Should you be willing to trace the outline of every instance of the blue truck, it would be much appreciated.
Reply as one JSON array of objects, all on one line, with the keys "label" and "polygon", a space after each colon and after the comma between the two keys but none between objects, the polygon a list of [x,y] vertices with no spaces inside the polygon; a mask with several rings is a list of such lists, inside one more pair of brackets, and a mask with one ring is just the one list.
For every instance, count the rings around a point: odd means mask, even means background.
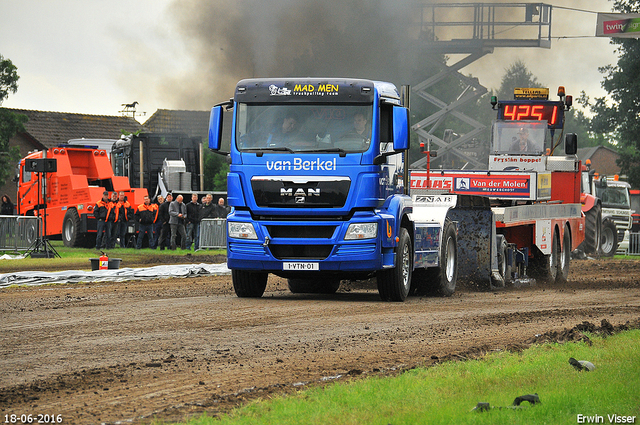
[{"label": "blue truck", "polygon": [[[421,202],[422,213],[408,193],[409,185],[405,165],[406,152],[409,146],[409,114],[396,87],[389,83],[357,79],[249,79],[238,82],[233,99],[213,107],[210,120],[209,148],[227,156],[230,166],[228,177],[228,204],[234,208],[227,218],[227,266],[231,269],[235,293],[242,298],[263,296],[269,272],[288,279],[289,289],[295,293],[334,293],[342,280],[376,278],[380,296],[387,301],[404,301],[412,288],[412,275],[425,274],[421,280],[430,282],[433,291],[450,296],[455,290],[457,271],[456,224],[446,215],[460,197],[443,192],[429,197],[428,202]],[[229,152],[221,152],[223,110],[233,110],[233,126]]]},{"label": "blue truck", "polygon": [[[405,167],[409,138],[408,87],[400,91],[390,83],[358,79],[249,79],[238,82],[233,99],[213,107],[210,119],[209,148],[226,156],[231,166],[228,175],[228,202],[233,209],[227,220],[227,265],[232,271],[234,290],[239,297],[262,297],[270,273],[288,279],[289,289],[295,293],[334,293],[342,280],[376,279],[380,297],[387,301],[404,301],[410,293],[453,294],[459,280],[482,289],[500,287],[527,277],[527,266],[543,281],[566,282],[571,250],[584,239],[584,217],[579,208],[580,163],[575,155],[576,135],[567,135],[564,155],[550,156],[545,147],[558,145],[549,131],[564,127],[563,112],[572,102],[540,100],[537,94],[519,101],[491,102],[499,114],[492,127],[490,163],[487,170],[454,170],[410,171]],[[221,151],[224,109],[234,111],[229,152]],[[511,145],[525,129],[536,141],[536,149],[520,151]],[[534,111],[528,115],[519,109]]]}]

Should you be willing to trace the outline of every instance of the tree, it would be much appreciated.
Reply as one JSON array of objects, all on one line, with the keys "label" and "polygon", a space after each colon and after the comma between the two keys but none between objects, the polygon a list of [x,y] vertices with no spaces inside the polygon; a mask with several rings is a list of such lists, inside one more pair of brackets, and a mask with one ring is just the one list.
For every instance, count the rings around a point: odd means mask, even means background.
[{"label": "tree", "polygon": [[[9,141],[18,131],[25,131],[24,124],[27,120],[26,115],[17,114],[5,109],[0,108],[0,186],[4,185],[8,177],[13,173],[14,165],[20,158],[19,147],[9,147]],[[9,60],[0,55],[0,106],[10,93],[15,94],[17,90],[18,86],[17,82],[19,78],[16,66]]]},{"label": "tree", "polygon": [[18,88],[17,82],[19,78],[16,67],[9,59],[5,59],[0,53],[0,105],[8,96],[9,92],[15,94]]},{"label": "tree", "polygon": [[[617,139],[617,145],[621,151],[621,158],[617,161],[622,173],[627,175],[629,183],[635,187],[640,187],[640,100],[638,96],[640,89],[640,39],[634,38],[612,38],[611,43],[619,47],[615,50],[619,55],[617,65],[608,65],[599,69],[605,75],[602,84],[603,88],[609,93],[609,99],[597,98],[591,108],[595,115],[592,124],[592,130],[596,132],[608,133]],[[640,13],[640,0],[614,0],[612,10],[624,13]]]},{"label": "tree", "polygon": [[518,58],[510,67],[506,69],[501,81],[501,85],[497,93],[498,99],[502,100],[513,99],[514,88],[531,88],[544,87],[527,67],[523,61]]}]

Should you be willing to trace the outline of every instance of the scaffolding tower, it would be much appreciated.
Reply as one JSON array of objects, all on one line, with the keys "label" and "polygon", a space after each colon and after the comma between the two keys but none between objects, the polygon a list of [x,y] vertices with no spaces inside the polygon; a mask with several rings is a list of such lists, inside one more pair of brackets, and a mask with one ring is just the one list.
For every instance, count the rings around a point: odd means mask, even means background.
[{"label": "scaffolding tower", "polygon": [[[460,112],[461,106],[487,93],[487,88],[481,85],[477,78],[470,78],[458,72],[463,68],[490,53],[497,47],[528,48],[528,47],[551,48],[551,22],[552,6],[543,3],[437,3],[419,5],[420,13],[413,16],[420,16],[419,35],[424,52],[428,55],[463,55],[462,59],[450,65],[443,65],[439,73],[413,87],[413,93],[440,109],[412,126],[422,143],[437,145],[438,158],[450,153],[473,168],[486,168],[486,164],[460,148],[469,143],[485,129],[485,125]],[[434,133],[449,114],[473,128],[455,140],[437,137]],[[456,77],[461,83],[462,91],[456,99],[449,103],[436,97],[429,92],[432,87],[451,76]],[[414,168],[425,168],[427,157],[410,164]]]}]

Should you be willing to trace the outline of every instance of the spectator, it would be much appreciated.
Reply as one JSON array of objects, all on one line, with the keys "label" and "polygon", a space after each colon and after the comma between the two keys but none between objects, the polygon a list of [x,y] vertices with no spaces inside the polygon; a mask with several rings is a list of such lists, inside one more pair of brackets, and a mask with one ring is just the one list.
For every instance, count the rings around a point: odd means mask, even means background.
[{"label": "spectator", "polygon": [[116,205],[118,200],[118,196],[117,192],[112,192],[111,197],[109,201],[109,210],[106,219],[106,225],[105,232],[106,240],[103,242],[107,249],[111,249],[115,247],[115,230]]},{"label": "spectator", "polygon": [[229,207],[224,205],[225,202],[223,198],[219,198],[218,203],[215,210],[216,212],[216,217],[219,218],[224,218],[226,219],[230,211]]},{"label": "spectator", "polygon": [[99,250],[104,246],[106,247],[110,238],[110,233],[105,234],[107,228],[106,223],[107,218],[112,209],[109,200],[109,192],[104,190],[102,199],[97,202],[94,207],[94,216],[97,222],[96,249]]},{"label": "spectator", "polygon": [[[158,219],[154,224],[154,246],[157,246],[160,235],[161,230],[162,228],[162,224],[161,220]],[[155,203],[159,210],[159,208],[164,202],[164,198],[162,195],[158,195]]]},{"label": "spectator", "polygon": [[186,247],[190,251],[192,242],[194,245],[194,251],[199,250],[199,244],[200,222],[201,222],[200,215],[201,204],[198,201],[198,195],[194,192],[191,197],[191,201],[186,206],[187,210],[186,231],[187,236]]},{"label": "spectator", "polygon": [[2,196],[2,204],[0,208],[0,215],[14,215],[14,205],[11,200],[7,194],[6,194]]},{"label": "spectator", "polygon": [[155,240],[153,236],[153,228],[158,216],[158,206],[155,204],[151,204],[149,196],[144,196],[144,203],[139,205],[136,211],[136,218],[139,224],[138,230],[139,229],[136,247],[136,249],[141,249],[142,247],[144,236],[147,235],[150,249],[155,249]]},{"label": "spectator", "polygon": [[169,206],[169,220],[171,232],[171,250],[176,250],[176,239],[179,233],[181,240],[181,249],[186,249],[186,233],[184,224],[187,217],[187,211],[185,203],[184,205],[182,195],[178,195],[175,200]]},{"label": "spectator", "polygon": [[169,221],[170,217],[169,212],[169,208],[173,198],[171,193],[168,193],[164,202],[159,206],[158,217],[158,221],[160,221],[162,226],[157,244],[160,248],[160,250],[164,250],[165,248],[171,246],[165,242],[170,240],[170,225]]},{"label": "spectator", "polygon": [[128,224],[133,212],[131,205],[128,201],[123,191],[120,191],[118,195],[118,200],[115,206],[115,230],[112,234],[112,246],[115,246],[115,242],[116,238],[119,238],[119,244],[121,248],[126,248],[126,235]]},{"label": "spectator", "polygon": [[203,199],[203,203],[202,203],[199,215],[201,220],[207,218],[217,218],[216,209],[216,205],[213,204],[213,194],[207,194]]}]

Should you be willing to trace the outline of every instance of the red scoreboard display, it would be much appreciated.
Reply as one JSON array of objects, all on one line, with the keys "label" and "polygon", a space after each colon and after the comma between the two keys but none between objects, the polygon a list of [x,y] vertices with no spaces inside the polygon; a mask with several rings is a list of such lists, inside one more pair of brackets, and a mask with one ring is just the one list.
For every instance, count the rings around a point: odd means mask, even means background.
[{"label": "red scoreboard display", "polygon": [[525,120],[534,121],[547,121],[549,129],[555,129],[562,128],[564,117],[564,103],[560,101],[521,100],[513,101],[500,101],[499,106],[498,119],[506,121],[521,121]]}]

